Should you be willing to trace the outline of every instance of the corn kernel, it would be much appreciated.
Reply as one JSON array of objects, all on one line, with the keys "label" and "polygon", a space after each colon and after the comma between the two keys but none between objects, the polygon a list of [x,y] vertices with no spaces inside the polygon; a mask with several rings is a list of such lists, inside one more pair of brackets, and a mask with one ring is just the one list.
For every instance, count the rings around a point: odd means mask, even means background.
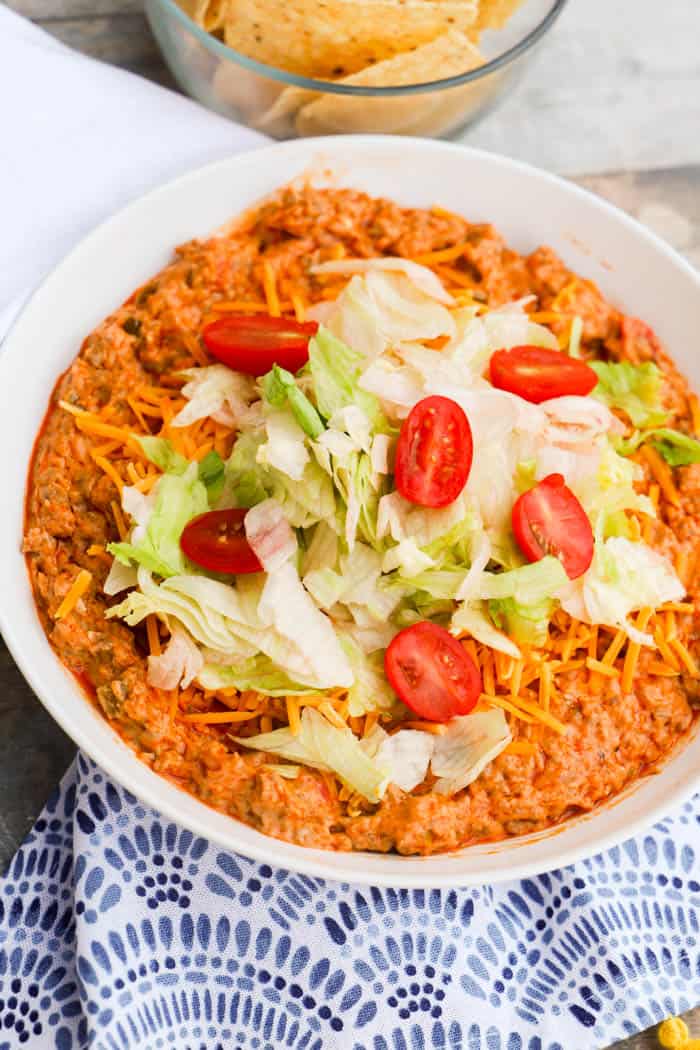
[{"label": "corn kernel", "polygon": [[681,1018],[677,1017],[670,1017],[661,1023],[657,1031],[657,1035],[660,1046],[669,1050],[680,1050],[686,1046],[689,1038],[689,1031],[687,1026]]}]

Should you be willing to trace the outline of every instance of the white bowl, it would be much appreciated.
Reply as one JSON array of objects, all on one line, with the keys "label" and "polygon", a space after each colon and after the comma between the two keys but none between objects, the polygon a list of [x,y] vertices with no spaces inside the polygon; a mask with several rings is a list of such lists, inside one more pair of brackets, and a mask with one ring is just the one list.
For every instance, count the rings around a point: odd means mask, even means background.
[{"label": "white bowl", "polygon": [[700,739],[694,734],[657,775],[645,778],[611,803],[549,831],[499,843],[473,846],[452,854],[421,858],[362,853],[331,853],[280,842],[211,809],[150,771],[112,730],[53,654],[37,617],[20,548],[26,475],[32,447],[56,379],[77,353],[84,335],[168,261],[174,246],[193,237],[205,235],[279,185],[311,169],[336,183],[387,196],[405,205],[441,205],[476,221],[493,221],[516,250],[526,253],[542,243],[551,245],[574,270],[598,282],[612,302],[650,322],[686,373],[700,386],[700,360],[694,357],[689,333],[700,331],[700,279],[680,257],[645,229],[603,201],[554,176],[498,156],[431,141],[377,137],[336,137],[291,142],[262,149],[197,170],[138,200],[96,229],[54,270],[28,302],[7,339],[0,363],[0,443],[5,450],[0,521],[0,624],[11,653],[46,708],[76,743],[113,777],[161,813],[226,848],[280,866],[328,878],[390,886],[452,886],[512,879],[558,867],[617,843],[650,824],[694,791],[700,781]]}]

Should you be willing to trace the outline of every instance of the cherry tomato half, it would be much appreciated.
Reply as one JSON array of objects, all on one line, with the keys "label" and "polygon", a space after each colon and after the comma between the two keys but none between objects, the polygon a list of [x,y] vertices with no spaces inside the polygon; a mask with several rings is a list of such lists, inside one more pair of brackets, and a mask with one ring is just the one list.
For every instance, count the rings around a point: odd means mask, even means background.
[{"label": "cherry tomato half", "polygon": [[202,334],[205,345],[212,355],[232,369],[254,376],[264,375],[276,364],[294,373],[308,361],[308,342],[318,331],[318,323],[312,322],[301,323],[291,319],[261,315],[250,316],[231,316],[223,317],[207,325]]},{"label": "cherry tomato half", "polygon": [[415,405],[402,425],[397,444],[395,467],[395,482],[397,490],[406,499],[416,504],[434,508],[447,506],[456,499],[466,484],[471,468],[473,453],[473,443],[470,425],[462,408],[451,399],[440,396],[429,396]]},{"label": "cherry tomato half", "polygon": [[593,558],[594,538],[590,522],[579,500],[565,484],[563,476],[559,474],[552,474],[543,479],[533,488],[521,495],[513,506],[512,517],[513,532],[519,547],[530,562],[538,561],[548,554],[559,558],[569,578],[574,579],[582,575],[589,567]]},{"label": "cherry tomato half", "polygon": [[422,719],[444,723],[454,716],[468,714],[476,705],[482,690],[481,675],[475,663],[460,643],[445,628],[428,621],[422,621],[400,631],[391,642],[385,653],[385,670],[390,683],[401,700]]},{"label": "cherry tomato half", "polygon": [[180,546],[185,555],[196,564],[210,571],[233,574],[248,574],[262,571],[262,566],[247,540],[244,527],[245,509],[225,509],[201,514],[188,522],[180,538]]},{"label": "cherry tomato half", "polygon": [[490,360],[490,378],[493,386],[517,395],[530,402],[539,403],[554,398],[570,395],[584,396],[590,393],[599,381],[596,373],[584,362],[552,349],[533,346],[520,346],[508,350],[504,349],[494,352]]}]

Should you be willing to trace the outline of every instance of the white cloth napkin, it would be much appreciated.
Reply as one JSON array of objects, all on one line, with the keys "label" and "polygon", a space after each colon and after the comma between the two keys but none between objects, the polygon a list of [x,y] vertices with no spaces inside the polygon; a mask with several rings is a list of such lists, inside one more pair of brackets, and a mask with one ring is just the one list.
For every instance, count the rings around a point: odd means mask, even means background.
[{"label": "white cloth napkin", "polygon": [[265,142],[265,137],[234,124],[175,93],[152,84],[139,77],[75,53],[6,8],[0,7],[0,332],[4,313],[7,324],[14,306],[91,228],[131,199],[189,169]]}]

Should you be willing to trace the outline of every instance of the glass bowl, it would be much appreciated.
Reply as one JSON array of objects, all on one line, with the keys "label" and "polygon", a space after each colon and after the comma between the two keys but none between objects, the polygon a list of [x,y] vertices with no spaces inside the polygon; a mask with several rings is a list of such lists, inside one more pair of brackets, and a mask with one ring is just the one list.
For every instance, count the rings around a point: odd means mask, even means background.
[{"label": "glass bowl", "polygon": [[478,45],[486,63],[454,77],[396,86],[372,87],[313,79],[263,64],[229,47],[196,24],[173,0],[145,0],[145,9],[156,40],[175,79],[187,94],[216,112],[279,139],[329,134],[380,133],[449,138],[480,119],[511,91],[568,0],[525,0],[503,28],[483,31]]}]

